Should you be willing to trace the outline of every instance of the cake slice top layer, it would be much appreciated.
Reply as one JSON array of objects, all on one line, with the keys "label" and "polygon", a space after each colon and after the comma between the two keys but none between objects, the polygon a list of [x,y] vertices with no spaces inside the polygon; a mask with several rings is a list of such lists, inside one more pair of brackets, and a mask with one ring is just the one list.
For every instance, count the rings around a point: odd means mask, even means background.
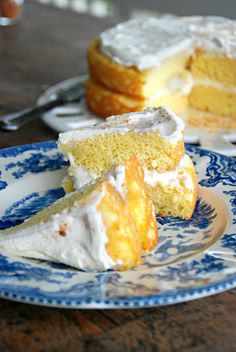
[{"label": "cake slice top layer", "polygon": [[236,58],[236,21],[228,19],[222,17],[210,16],[203,17],[199,16],[192,16],[190,17],[184,17],[164,18],[158,19],[154,18],[144,19],[133,19],[106,30],[100,34],[100,42],[102,51],[116,62],[125,66],[134,66],[140,70],[144,70],[158,65],[167,58],[177,53],[185,51],[188,56],[197,48],[218,53],[230,57]]},{"label": "cake slice top layer", "polygon": [[97,135],[116,134],[122,134],[130,132],[143,133],[149,133],[156,132],[165,140],[170,143],[176,143],[183,139],[184,122],[169,109],[165,107],[161,106],[157,108],[149,108],[141,112],[129,113],[121,115],[112,116],[107,118],[106,122],[89,127],[78,129],[59,134],[59,145],[69,143],[74,141],[83,140]]}]

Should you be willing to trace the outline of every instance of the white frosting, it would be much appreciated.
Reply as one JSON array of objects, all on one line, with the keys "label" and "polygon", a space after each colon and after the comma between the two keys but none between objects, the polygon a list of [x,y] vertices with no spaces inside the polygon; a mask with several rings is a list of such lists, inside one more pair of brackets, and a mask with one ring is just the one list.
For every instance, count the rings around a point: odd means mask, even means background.
[{"label": "white frosting", "polygon": [[183,158],[181,160],[178,166],[175,170],[167,172],[158,172],[154,170],[152,170],[144,169],[145,175],[145,181],[149,186],[154,187],[158,184],[160,184],[164,186],[170,186],[174,188],[182,188],[184,183],[185,187],[191,191],[195,190],[194,189],[194,183],[190,174],[187,172],[186,167],[190,166],[191,160],[190,158],[186,153]]},{"label": "white frosting", "polygon": [[[186,153],[181,160],[178,166],[175,170],[166,172],[160,172],[153,170],[149,170],[144,167],[145,175],[145,182],[152,187],[154,187],[158,184],[165,186],[169,185],[174,188],[180,188],[184,184],[186,188],[193,192],[194,188],[194,184],[191,175],[186,171],[186,167],[191,167],[191,159]],[[92,179],[100,176],[91,174],[86,170],[82,167],[74,165],[73,170],[73,176],[72,174],[75,189],[79,189],[87,183],[91,182]],[[122,166],[112,168],[111,173],[113,181],[111,179],[110,181],[120,194],[124,195],[125,191],[123,187],[125,178],[125,168]]]},{"label": "white frosting", "polygon": [[232,93],[236,94],[236,86],[227,86],[221,82],[215,81],[216,80],[205,79],[201,79],[195,78],[193,82],[193,86],[199,85],[208,86],[214,88],[218,90],[222,90],[225,92]]},{"label": "white frosting", "polygon": [[167,84],[168,85],[164,88],[158,89],[157,93],[152,96],[148,99],[146,104],[148,104],[149,99],[151,101],[173,93],[179,93],[180,95],[187,96],[191,91],[194,83],[191,75],[188,75],[187,79],[182,79],[181,76],[177,75],[171,78]]},{"label": "white frosting", "polygon": [[110,183],[112,184],[120,195],[125,198],[126,189],[125,186],[125,176],[126,178],[125,171],[125,166],[121,165],[119,165],[114,167],[109,171],[109,175],[108,175]]},{"label": "white frosting", "polygon": [[177,76],[173,76],[171,80],[168,83],[167,87],[168,91],[167,94],[172,93],[177,91],[178,92],[183,95],[188,95],[191,91],[193,84],[193,79],[191,75],[189,75],[188,74],[187,79],[182,79],[181,77]]},{"label": "white frosting", "polygon": [[115,134],[122,134],[130,132],[147,133],[158,132],[162,138],[172,143],[176,143],[183,138],[182,133],[184,129],[184,124],[183,120],[175,115],[171,110],[166,107],[161,106],[157,108],[149,108],[141,112],[129,113],[121,115],[112,116],[107,118],[106,122],[89,127],[68,131],[59,135],[59,145],[78,140],[83,140],[96,135]]},{"label": "white frosting", "polygon": [[70,154],[68,154],[68,159],[70,162],[69,174],[72,178],[74,187],[74,189],[78,190],[91,181],[99,176],[94,173],[90,173],[89,171],[75,163],[73,156]]},{"label": "white frosting", "polygon": [[[0,237],[0,249],[12,254],[26,257],[46,260],[63,263],[76,268],[86,270],[106,270],[122,263],[120,261],[115,263],[106,251],[106,245],[108,241],[105,228],[101,214],[97,211],[97,206],[104,194],[103,191],[101,193],[97,192],[92,200],[87,204],[82,206],[75,202],[71,209],[65,209],[59,214],[52,215],[49,221],[24,228],[14,232],[14,228],[10,233],[2,233]],[[60,235],[60,228],[65,227],[65,235]]]},{"label": "white frosting", "polygon": [[236,58],[236,21],[220,17],[209,16],[205,17],[197,16],[185,17],[163,18],[135,19],[119,24],[115,27],[105,30],[100,36],[101,50],[116,62],[126,66],[134,66],[141,70],[144,70],[159,65],[162,61],[175,54],[183,52],[188,56],[198,47],[214,52]]}]

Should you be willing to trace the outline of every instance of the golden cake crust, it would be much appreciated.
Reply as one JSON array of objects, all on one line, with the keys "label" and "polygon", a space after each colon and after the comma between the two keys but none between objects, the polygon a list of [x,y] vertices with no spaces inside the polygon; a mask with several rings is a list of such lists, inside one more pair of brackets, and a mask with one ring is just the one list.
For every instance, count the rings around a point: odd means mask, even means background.
[{"label": "golden cake crust", "polygon": [[98,84],[94,80],[90,79],[86,81],[86,89],[85,94],[86,102],[89,108],[95,113],[99,116],[104,118],[113,115],[118,115],[130,112],[143,110],[144,106],[143,105],[143,100],[135,100],[137,101],[131,100],[128,96],[126,99],[122,99],[122,96],[118,93],[109,90]]},{"label": "golden cake crust", "polygon": [[97,39],[90,44],[88,48],[87,55],[89,70],[91,77],[96,81],[105,87],[115,92],[120,93],[142,99],[144,98],[143,92],[143,88],[145,81],[145,71],[140,71],[134,67],[127,68],[120,64],[116,63],[111,59],[100,51],[99,44],[99,40]]}]

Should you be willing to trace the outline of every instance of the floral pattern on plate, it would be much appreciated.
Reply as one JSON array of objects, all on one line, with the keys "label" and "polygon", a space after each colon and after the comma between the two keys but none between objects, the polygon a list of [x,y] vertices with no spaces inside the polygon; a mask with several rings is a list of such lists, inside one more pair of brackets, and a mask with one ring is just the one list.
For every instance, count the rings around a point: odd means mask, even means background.
[{"label": "floral pattern on plate", "polygon": [[[221,292],[236,286],[236,160],[199,148],[187,146],[187,152],[193,160],[196,168],[199,186],[197,205],[192,220],[186,221],[181,219],[157,217],[159,224],[159,243],[153,255],[145,255],[143,264],[134,269],[123,272],[111,271],[100,273],[77,271],[63,265],[36,260],[32,260],[0,254],[0,297],[39,304],[62,307],[95,308],[137,307],[154,306],[177,303]],[[0,151],[0,229],[16,225],[62,196],[64,192],[60,187],[61,181],[66,173],[67,164],[58,150],[55,142],[44,142]]]}]

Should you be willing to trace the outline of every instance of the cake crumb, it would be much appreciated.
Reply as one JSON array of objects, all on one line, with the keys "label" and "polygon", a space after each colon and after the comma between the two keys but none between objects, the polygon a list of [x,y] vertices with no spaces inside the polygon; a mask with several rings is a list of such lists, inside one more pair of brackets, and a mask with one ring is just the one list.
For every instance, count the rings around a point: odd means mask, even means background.
[{"label": "cake crumb", "polygon": [[64,224],[60,226],[59,231],[59,235],[63,237],[65,237],[67,234],[67,226],[68,225]]}]

